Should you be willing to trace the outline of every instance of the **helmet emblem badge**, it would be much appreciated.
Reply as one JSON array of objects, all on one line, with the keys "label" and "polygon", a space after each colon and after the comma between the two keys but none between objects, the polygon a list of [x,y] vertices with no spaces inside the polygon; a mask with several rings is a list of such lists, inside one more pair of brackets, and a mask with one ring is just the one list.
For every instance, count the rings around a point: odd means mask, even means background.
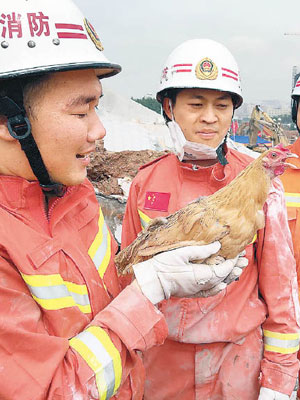
[{"label": "helmet emblem badge", "polygon": [[197,78],[203,80],[213,80],[217,79],[218,75],[218,69],[214,62],[210,59],[208,58],[204,58],[198,63],[196,67],[195,72]]},{"label": "helmet emblem badge", "polygon": [[103,51],[104,49],[100,40],[97,33],[91,23],[85,18],[84,20],[84,24],[88,34],[98,50]]},{"label": "helmet emblem badge", "polygon": [[162,74],[160,82],[161,84],[163,80],[168,81],[168,67],[165,67],[162,72]]}]

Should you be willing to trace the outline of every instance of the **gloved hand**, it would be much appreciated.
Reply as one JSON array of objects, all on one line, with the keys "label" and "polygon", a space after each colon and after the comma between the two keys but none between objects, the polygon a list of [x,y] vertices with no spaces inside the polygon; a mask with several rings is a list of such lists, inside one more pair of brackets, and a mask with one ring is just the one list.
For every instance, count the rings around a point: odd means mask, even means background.
[{"label": "gloved hand", "polygon": [[258,400],[289,400],[290,398],[291,397],[287,395],[271,389],[263,387],[261,387],[259,396]]},{"label": "gloved hand", "polygon": [[[220,290],[218,285],[223,285],[224,282],[226,285],[225,287],[234,281],[238,280],[239,277],[243,271],[243,270],[248,264],[248,259],[244,256],[246,255],[246,251],[242,251],[236,258],[228,260],[226,261],[232,261],[232,262],[234,266],[232,270],[229,274],[224,280],[223,282],[209,290],[202,290],[194,295],[193,297],[207,297],[216,295]],[[219,264],[215,266],[217,269]]]},{"label": "gloved hand", "polygon": [[232,260],[227,260],[220,264],[216,265],[196,264],[190,261],[205,259],[216,253],[220,248],[220,242],[215,242],[209,245],[184,247],[169,251],[159,254],[148,260],[137,264],[133,266],[134,273],[138,284],[145,296],[154,304],[160,302],[161,300],[170,298],[170,296],[183,297],[204,297],[216,294],[225,288],[228,284],[224,281],[227,277],[230,282],[238,277],[242,271],[242,267],[238,267],[234,269],[239,257]]}]

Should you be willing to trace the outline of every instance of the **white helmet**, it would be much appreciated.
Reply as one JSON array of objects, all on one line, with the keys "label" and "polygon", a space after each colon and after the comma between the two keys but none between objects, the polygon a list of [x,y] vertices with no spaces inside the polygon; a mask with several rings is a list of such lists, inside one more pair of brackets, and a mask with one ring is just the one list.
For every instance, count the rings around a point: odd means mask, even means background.
[{"label": "white helmet", "polygon": [[297,116],[299,103],[300,91],[300,75],[299,75],[294,87],[292,91],[291,98],[292,96],[291,113],[292,119],[293,121],[297,126],[298,131],[300,132],[297,123]]},{"label": "white helmet", "polygon": [[162,103],[164,91],[175,88],[191,88],[212,89],[229,92],[233,94],[235,98],[235,108],[239,107],[243,101],[241,90],[240,76],[238,66],[234,58],[227,48],[221,44],[212,40],[206,39],[193,39],[185,42],[175,48],[168,58],[163,68],[159,88],[157,94],[157,100]]},{"label": "white helmet", "polygon": [[66,190],[64,186],[51,180],[31,131],[30,121],[27,117],[23,101],[23,90],[26,84],[30,82],[31,76],[35,81],[35,76],[53,72],[82,69],[94,69],[99,79],[120,73],[121,67],[108,61],[102,52],[103,48],[95,30],[71,0],[10,0],[2,2],[0,9],[0,112],[7,117],[7,127],[11,135],[19,141],[35,175],[39,181],[44,192],[62,196]]},{"label": "white helmet", "polygon": [[296,97],[300,96],[300,75],[299,75],[292,92],[292,98],[296,98]]},{"label": "white helmet", "polygon": [[19,77],[48,72],[78,69],[95,69],[98,76],[105,77],[117,74],[121,69],[120,65],[110,63],[103,54],[103,48],[97,34],[92,26],[82,14],[80,10],[69,0],[10,0],[1,2],[0,23],[0,79]]}]

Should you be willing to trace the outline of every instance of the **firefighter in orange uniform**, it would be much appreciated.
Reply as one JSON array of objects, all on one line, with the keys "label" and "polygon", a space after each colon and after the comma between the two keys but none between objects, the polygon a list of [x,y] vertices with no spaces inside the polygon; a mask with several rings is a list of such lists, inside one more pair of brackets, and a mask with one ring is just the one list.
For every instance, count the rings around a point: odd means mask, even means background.
[{"label": "firefighter in orange uniform", "polygon": [[[292,236],[298,281],[298,287],[300,282],[300,139],[299,138],[289,147],[295,155],[296,153],[299,157],[298,159],[290,159],[289,162],[295,166],[295,170],[290,168],[281,176],[281,180],[284,186],[289,225]],[[298,78],[292,93],[292,118],[297,127],[299,133],[300,121],[299,101],[300,95],[300,78]],[[298,388],[298,396],[300,399],[300,391]]]},{"label": "firefighter in orange uniform", "polygon": [[[70,0],[12,0],[1,3],[0,10],[0,275],[0,398],[10,400],[42,400],[143,399],[144,369],[137,353],[163,343],[167,333],[166,320],[153,304],[166,298],[166,287],[157,279],[162,263],[157,258],[147,297],[141,290],[138,278],[120,293],[119,281],[113,261],[117,246],[106,226],[92,186],[86,178],[86,169],[96,141],[105,135],[105,130],[95,111],[102,93],[101,79],[118,73],[121,67],[105,59],[99,39],[92,26]],[[168,282],[173,296],[179,292],[185,296],[195,295],[203,289],[220,291],[225,284],[223,280],[233,280],[234,263],[223,263],[221,277],[217,275],[213,267],[196,266],[190,262],[190,258],[205,258],[219,250],[220,242],[207,246],[196,246],[192,250],[184,248],[168,254]],[[187,272],[183,281],[177,279],[175,261],[185,265]],[[135,265],[141,273],[152,266],[153,260],[148,263]],[[196,282],[194,272],[196,268],[201,276]]]},{"label": "firefighter in orange uniform", "polygon": [[[299,307],[295,266],[281,183],[277,178],[265,204],[266,227],[258,232],[257,239],[245,249],[249,263],[238,280],[216,295],[209,298],[171,298],[160,303],[158,308],[165,315],[169,330],[168,338],[162,346],[150,349],[143,354],[143,361],[146,369],[145,400],[234,400],[288,400],[295,385],[299,367],[297,352],[299,348]],[[171,53],[164,66],[157,97],[161,103],[174,146],[174,152],[143,166],[132,183],[123,224],[122,246],[126,247],[152,218],[171,214],[200,196],[207,196],[228,184],[252,159],[248,156],[227,147],[225,138],[230,126],[234,110],[242,104],[239,69],[231,53],[222,44],[206,39],[195,39],[183,43]]]}]

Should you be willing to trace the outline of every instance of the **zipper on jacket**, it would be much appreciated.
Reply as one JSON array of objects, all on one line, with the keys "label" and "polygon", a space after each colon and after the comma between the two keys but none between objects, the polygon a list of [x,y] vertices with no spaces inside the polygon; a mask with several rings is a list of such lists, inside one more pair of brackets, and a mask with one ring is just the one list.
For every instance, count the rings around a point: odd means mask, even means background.
[{"label": "zipper on jacket", "polygon": [[59,202],[61,200],[67,195],[75,188],[73,187],[68,187],[63,197],[57,197],[53,202],[51,206],[48,210],[48,212],[47,213],[45,209],[45,214],[48,222],[50,222],[51,216],[53,212],[54,209]]}]

